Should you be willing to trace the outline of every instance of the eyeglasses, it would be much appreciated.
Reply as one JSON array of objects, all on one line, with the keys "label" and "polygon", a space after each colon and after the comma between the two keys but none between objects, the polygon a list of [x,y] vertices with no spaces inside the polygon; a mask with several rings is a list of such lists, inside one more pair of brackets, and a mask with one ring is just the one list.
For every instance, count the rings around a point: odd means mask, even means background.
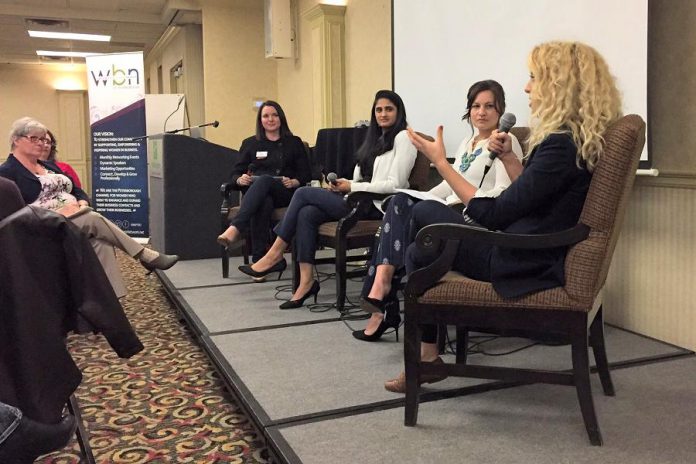
[{"label": "eyeglasses", "polygon": [[29,140],[33,143],[37,144],[39,143],[53,146],[53,144],[52,140],[46,137],[41,137],[29,135],[24,135],[23,137],[27,138]]}]

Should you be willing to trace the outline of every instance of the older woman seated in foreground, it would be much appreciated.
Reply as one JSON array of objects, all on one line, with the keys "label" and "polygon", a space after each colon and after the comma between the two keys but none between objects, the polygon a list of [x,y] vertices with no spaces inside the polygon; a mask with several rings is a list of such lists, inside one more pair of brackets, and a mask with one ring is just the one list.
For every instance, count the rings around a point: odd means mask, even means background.
[{"label": "older woman seated in foreground", "polygon": [[42,160],[46,146],[52,142],[47,136],[47,129],[41,122],[29,117],[25,117],[14,121],[9,137],[11,152],[8,158],[0,167],[0,175],[16,183],[25,202],[29,204],[52,210],[67,217],[88,236],[117,296],[124,296],[126,292],[114,255],[113,247],[117,247],[140,262],[150,272],[156,269],[168,269],[178,261],[178,256],[162,254],[144,247],[126,234],[117,226],[89,207],[89,197],[83,190],[76,186],[74,181],[52,162]]}]

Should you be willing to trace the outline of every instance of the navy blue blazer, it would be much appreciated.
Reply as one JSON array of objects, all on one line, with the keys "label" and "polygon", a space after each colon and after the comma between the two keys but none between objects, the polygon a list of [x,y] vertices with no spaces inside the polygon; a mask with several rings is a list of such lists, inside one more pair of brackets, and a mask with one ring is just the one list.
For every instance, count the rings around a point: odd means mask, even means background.
[{"label": "navy blue blazer", "polygon": [[[4,177],[16,183],[26,204],[31,204],[39,197],[41,190],[41,184],[38,178],[32,172],[26,169],[11,153],[8,158],[0,167],[0,176]],[[90,198],[83,190],[75,186],[75,181],[71,178],[73,184],[73,188],[69,193],[73,195],[79,200],[84,200],[90,203]],[[70,177],[61,170],[53,163],[49,161],[39,161],[45,168],[55,173],[62,174]]]},{"label": "navy blue blazer", "polygon": [[[475,198],[470,201],[466,211],[468,215],[487,228],[511,233],[530,234],[551,233],[571,228],[577,224],[591,180],[591,174],[587,169],[578,167],[576,163],[577,148],[569,134],[551,134],[530,155],[522,173],[498,198]],[[567,247],[544,250],[524,250],[494,247],[491,256],[491,281],[496,291],[503,297],[515,297],[565,284],[564,265]]]}]

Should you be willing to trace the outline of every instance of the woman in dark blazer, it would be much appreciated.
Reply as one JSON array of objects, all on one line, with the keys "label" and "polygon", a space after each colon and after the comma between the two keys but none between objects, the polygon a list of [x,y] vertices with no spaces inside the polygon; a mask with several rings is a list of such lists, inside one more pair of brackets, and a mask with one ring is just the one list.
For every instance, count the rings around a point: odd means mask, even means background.
[{"label": "woman in dark blazer", "polygon": [[[415,146],[428,157],[442,176],[467,206],[467,215],[489,229],[511,233],[534,234],[557,232],[577,224],[589,186],[593,169],[603,152],[603,132],[621,116],[621,99],[614,80],[603,58],[592,48],[579,42],[550,42],[536,46],[529,55],[530,78],[526,86],[533,124],[528,142],[530,153],[522,172],[498,198],[475,198],[476,187],[457,174],[446,160],[442,136],[442,127],[438,127],[436,142],[429,142],[410,130],[409,134]],[[565,284],[564,263],[567,249],[523,250],[476,245],[461,242],[453,269],[473,279],[491,282],[495,290],[504,298],[512,298]],[[437,202],[428,201],[417,204],[413,211],[413,237],[421,228],[434,223],[465,223],[462,217]],[[424,326],[421,349],[422,361],[439,363],[435,326]],[[406,268],[408,272],[427,266],[437,257],[424,252],[411,243],[407,251]],[[508,156],[511,150],[510,135],[495,131],[489,140],[489,149],[501,156]],[[405,377],[402,371],[400,376],[385,383],[387,391],[405,392]],[[420,383],[431,383],[444,377],[421,376]]]},{"label": "woman in dark blazer", "polygon": [[238,213],[232,220],[230,226],[216,239],[221,245],[227,247],[248,230],[251,230],[252,260],[257,261],[265,254],[271,238],[271,217],[274,209],[288,206],[294,193],[298,188],[307,184],[311,179],[310,163],[303,142],[290,131],[284,112],[278,103],[270,100],[263,103],[259,109],[256,121],[256,134],[244,140],[240,148],[239,160],[234,166],[230,182],[238,187],[244,194]]}]

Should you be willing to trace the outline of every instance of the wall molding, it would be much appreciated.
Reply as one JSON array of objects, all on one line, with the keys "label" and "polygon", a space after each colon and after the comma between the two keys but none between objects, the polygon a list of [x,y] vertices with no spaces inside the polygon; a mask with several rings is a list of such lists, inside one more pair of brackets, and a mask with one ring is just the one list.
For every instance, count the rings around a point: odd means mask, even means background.
[{"label": "wall molding", "polygon": [[345,125],[346,100],[345,65],[345,6],[318,4],[301,15],[310,23],[311,51],[313,59],[312,72],[314,104],[314,123],[315,129],[330,127],[341,127]]},{"label": "wall molding", "polygon": [[637,176],[635,184],[642,187],[672,188],[685,189],[696,189],[696,173],[689,173],[674,171],[669,171],[659,170],[659,175],[654,177],[650,176]]}]

